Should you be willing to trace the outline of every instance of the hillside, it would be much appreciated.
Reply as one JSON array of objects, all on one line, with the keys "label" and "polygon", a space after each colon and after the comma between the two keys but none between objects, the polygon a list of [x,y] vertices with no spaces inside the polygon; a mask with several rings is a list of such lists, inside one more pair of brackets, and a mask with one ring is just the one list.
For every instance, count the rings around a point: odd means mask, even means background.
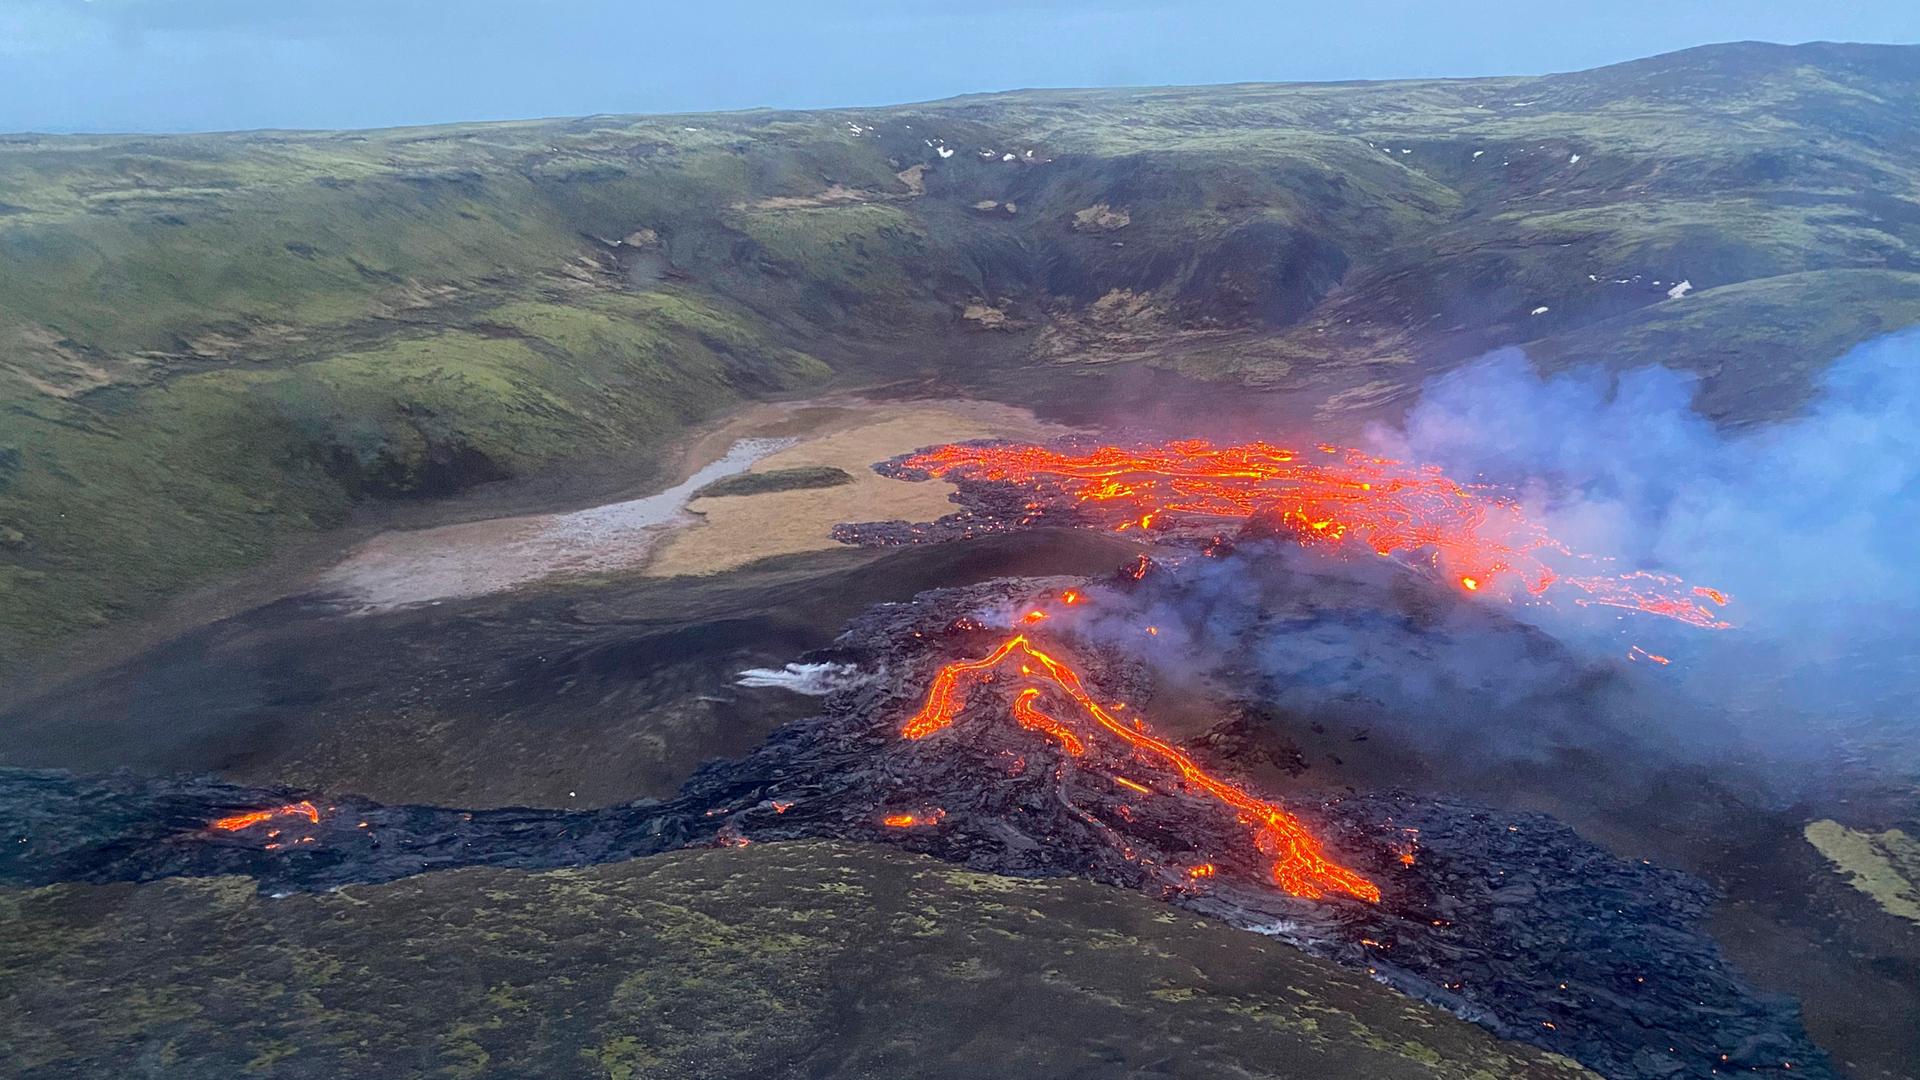
[{"label": "hillside", "polygon": [[[175,880],[136,886],[59,886],[0,894],[6,993],[24,1007],[1,1026],[18,1077],[54,1077],[146,1067],[203,1075],[582,1076],[650,1078],[827,1076],[1102,1076],[1579,1078],[1595,1075],[1558,1056],[1499,1040],[1459,1019],[1287,946],[1166,908],[1145,897],[1080,881],[1026,881],[980,874],[872,846],[801,843],[676,853],[609,866],[550,872],[459,870],[328,895],[266,900],[243,879]],[[108,979],[124,992],[97,993]]]},{"label": "hillside", "polygon": [[580,119],[361,132],[0,138],[0,562],[0,667],[157,604],[183,587],[256,563],[289,538],[339,525],[366,500],[432,496],[589,457],[657,449],[691,425],[746,399],[936,375],[964,389],[1015,371],[1030,385],[1102,379],[1141,364],[1269,394],[1337,425],[1404,404],[1424,376],[1486,348],[1518,343],[1551,364],[1660,362],[1701,373],[1700,407],[1727,424],[1775,418],[1797,408],[1820,365],[1850,344],[1920,318],[1920,46],[1712,46],[1587,72],[1531,78],[1005,93],[895,108]]}]

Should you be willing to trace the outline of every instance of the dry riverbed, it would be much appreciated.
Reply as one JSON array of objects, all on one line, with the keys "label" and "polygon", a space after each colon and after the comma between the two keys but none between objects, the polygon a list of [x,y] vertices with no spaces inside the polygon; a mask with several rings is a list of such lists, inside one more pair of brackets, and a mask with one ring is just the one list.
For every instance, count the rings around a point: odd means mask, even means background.
[{"label": "dry riverbed", "polygon": [[[368,612],[487,594],[550,578],[638,571],[650,576],[698,575],[736,568],[766,557],[832,548],[831,528],[839,522],[901,518],[924,521],[951,511],[945,482],[909,483],[880,476],[871,470],[872,463],[929,444],[989,437],[1046,439],[1068,429],[1039,421],[1027,410],[985,402],[883,402],[842,398],[757,405],[698,439],[689,450],[690,476],[657,494],[570,512],[522,515],[380,534],[354,548],[341,563],[319,576],[318,587]],[[854,482],[826,488],[769,491],[747,495],[692,498],[700,488],[726,475],[828,465],[851,473]]]}]

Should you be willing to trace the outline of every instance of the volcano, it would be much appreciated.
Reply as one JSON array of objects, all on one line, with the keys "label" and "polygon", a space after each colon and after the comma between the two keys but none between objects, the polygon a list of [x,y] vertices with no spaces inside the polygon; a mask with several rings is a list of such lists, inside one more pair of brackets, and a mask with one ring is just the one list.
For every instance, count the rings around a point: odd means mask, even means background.
[{"label": "volcano", "polygon": [[1756,993],[1729,968],[1702,927],[1714,894],[1691,876],[1610,855],[1544,814],[1499,812],[1458,800],[1385,791],[1332,799],[1258,791],[1200,744],[1175,745],[1129,702],[1159,700],[1149,666],[1077,630],[1084,611],[1129,605],[1128,589],[1180,590],[1182,572],[1139,561],[1107,579],[1004,579],[879,606],[854,621],[833,647],[809,659],[867,675],[842,681],[815,715],[781,728],[751,756],[704,766],[674,798],[583,811],[457,810],[183,780],[95,779],[17,771],[0,774],[0,821],[31,841],[0,854],[0,882],[146,881],[169,876],[249,875],[265,893],[319,890],[469,865],[539,868],[608,862],[689,846],[735,846],[821,837],[891,844],[981,870],[1021,877],[1078,877],[1133,890],[1344,963],[1507,1036],[1560,1052],[1610,1076],[1710,1076],[1727,1063],[1827,1076],[1824,1059],[1802,1031],[1792,1002]]}]

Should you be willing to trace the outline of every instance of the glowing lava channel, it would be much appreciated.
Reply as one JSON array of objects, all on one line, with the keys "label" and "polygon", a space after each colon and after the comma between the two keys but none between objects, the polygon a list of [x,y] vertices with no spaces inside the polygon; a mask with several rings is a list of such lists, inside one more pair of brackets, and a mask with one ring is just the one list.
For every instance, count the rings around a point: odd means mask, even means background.
[{"label": "glowing lava channel", "polygon": [[[901,728],[904,738],[919,740],[950,726],[965,708],[966,692],[1018,653],[1027,662],[1018,667],[1021,677],[1044,679],[1043,686],[1022,688],[1013,701],[1012,714],[1017,723],[1055,738],[1070,756],[1086,754],[1086,742],[1062,721],[1040,710],[1035,703],[1048,685],[1065,694],[1085,716],[1125,743],[1173,768],[1186,781],[1229,807],[1252,829],[1255,849],[1275,859],[1271,874],[1278,885],[1292,895],[1316,900],[1335,890],[1372,903],[1380,899],[1380,889],[1365,877],[1328,859],[1317,840],[1289,813],[1207,773],[1181,750],[1147,733],[1144,726],[1123,725],[1089,695],[1076,671],[1038,648],[1023,634],[1016,634],[984,658],[951,662],[936,672],[923,707]],[[1128,784],[1138,790],[1150,790],[1132,781]]]},{"label": "glowing lava channel", "polygon": [[901,462],[908,470],[1059,489],[1093,508],[1108,510],[1105,525],[1116,530],[1167,528],[1175,518],[1245,520],[1270,516],[1309,545],[1348,545],[1381,555],[1425,557],[1445,579],[1470,592],[1486,595],[1497,581],[1513,580],[1535,597],[1560,584],[1580,592],[1574,603],[1639,611],[1714,630],[1728,627],[1714,609],[1727,603],[1726,595],[1667,575],[1638,571],[1614,575],[1563,575],[1546,564],[1542,554],[1595,562],[1552,537],[1515,502],[1480,486],[1461,485],[1434,466],[1412,466],[1354,450],[1322,445],[1311,455],[1261,442],[1219,447],[1200,439],[1129,448],[1106,445],[1079,453],[1026,444],[951,444],[923,451]]},{"label": "glowing lava channel", "polygon": [[320,812],[309,800],[277,807],[252,811],[218,819],[209,823],[211,828],[222,831],[237,832],[280,816],[299,816],[317,824],[320,819]]}]

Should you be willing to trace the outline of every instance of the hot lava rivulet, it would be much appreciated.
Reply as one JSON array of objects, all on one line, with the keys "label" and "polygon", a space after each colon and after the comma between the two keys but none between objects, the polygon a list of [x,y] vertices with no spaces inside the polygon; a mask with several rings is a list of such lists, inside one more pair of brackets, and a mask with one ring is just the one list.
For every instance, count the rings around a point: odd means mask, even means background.
[{"label": "hot lava rivulet", "polygon": [[[1249,830],[1254,848],[1272,860],[1273,881],[1291,895],[1315,900],[1336,892],[1374,903],[1380,898],[1380,888],[1366,877],[1333,861],[1295,815],[1207,772],[1183,751],[1150,733],[1143,721],[1124,723],[1091,695],[1077,670],[1037,646],[1026,633],[1015,633],[983,658],[948,662],[936,672],[923,705],[901,728],[902,737],[922,740],[951,727],[967,707],[970,692],[980,684],[1005,678],[1020,680],[1011,707],[1011,720],[1054,741],[1064,755],[1077,758],[1088,754],[1090,745],[1104,736],[1117,740],[1129,758],[1145,762],[1147,783],[1133,777],[1115,776],[1113,782],[1145,796],[1199,794],[1219,804]],[[1186,871],[1193,879],[1214,875],[1214,862],[1202,862]],[[1064,699],[1063,719],[1041,705],[1049,697]],[[1156,790],[1154,783],[1177,787],[1177,791]]]},{"label": "hot lava rivulet", "polygon": [[1518,502],[1484,486],[1460,484],[1435,466],[1412,465],[1324,444],[1306,453],[1263,442],[1218,446],[1200,439],[1130,447],[1059,448],[1032,444],[951,444],[924,450],[898,462],[900,469],[929,476],[999,482],[1033,489],[1029,510],[1039,516],[1051,495],[1071,498],[1082,515],[1110,529],[1155,531],[1263,521],[1308,544],[1424,563],[1466,593],[1539,597],[1556,588],[1572,593],[1574,603],[1648,613],[1710,630],[1728,627],[1716,610],[1728,602],[1724,593],[1653,572],[1570,573],[1567,564],[1586,572],[1600,559],[1575,551],[1528,517]]}]

